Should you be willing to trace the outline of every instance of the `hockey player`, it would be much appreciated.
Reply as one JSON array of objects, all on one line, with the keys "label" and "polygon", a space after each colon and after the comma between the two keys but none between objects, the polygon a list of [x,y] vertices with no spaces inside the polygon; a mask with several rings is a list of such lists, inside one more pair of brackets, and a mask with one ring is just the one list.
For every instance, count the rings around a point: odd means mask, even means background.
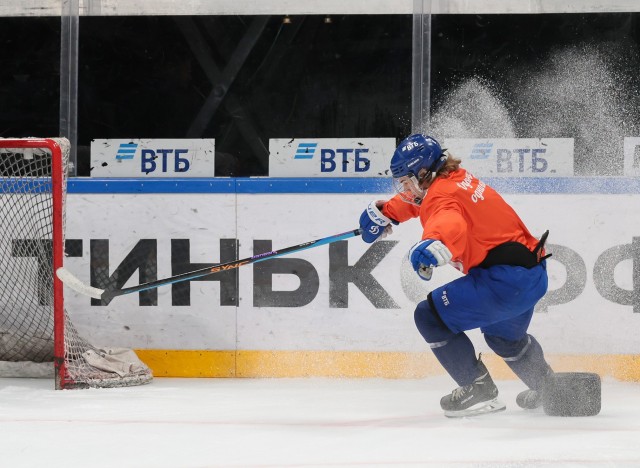
[{"label": "hockey player", "polygon": [[440,363],[459,386],[441,399],[440,405],[447,417],[462,417],[505,410],[505,405],[497,399],[498,390],[465,331],[480,328],[489,346],[529,388],[517,396],[516,402],[521,408],[532,409],[541,406],[544,382],[551,369],[545,360],[541,346],[527,331],[536,304],[546,292],[548,283],[543,245],[547,233],[539,240],[532,235],[516,213],[497,192],[461,167],[461,161],[443,150],[435,139],[417,133],[403,140],[394,152],[390,165],[394,185],[398,194],[389,200],[371,202],[360,218],[363,241],[372,243],[390,232],[391,225],[418,217],[423,227],[422,238],[408,252],[409,261],[420,278],[427,281],[431,279],[433,268],[450,264],[466,275],[430,292],[427,299],[418,304],[414,316],[417,327]]}]

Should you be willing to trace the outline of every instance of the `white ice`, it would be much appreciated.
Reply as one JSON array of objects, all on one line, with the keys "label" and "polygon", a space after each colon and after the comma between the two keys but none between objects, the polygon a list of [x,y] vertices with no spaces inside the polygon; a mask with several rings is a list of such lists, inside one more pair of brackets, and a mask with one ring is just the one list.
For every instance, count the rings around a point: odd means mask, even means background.
[{"label": "white ice", "polygon": [[443,467],[640,467],[640,384],[604,380],[602,410],[599,416],[576,418],[546,416],[542,410],[524,411],[515,406],[515,396],[524,386],[516,380],[497,381],[507,407],[505,412],[464,419],[445,419],[439,408],[439,398],[455,386],[447,376],[416,380],[348,379],[156,379],[151,385],[129,388],[54,391],[49,379],[0,379],[0,466],[8,468],[103,467],[203,468],[208,467]]}]

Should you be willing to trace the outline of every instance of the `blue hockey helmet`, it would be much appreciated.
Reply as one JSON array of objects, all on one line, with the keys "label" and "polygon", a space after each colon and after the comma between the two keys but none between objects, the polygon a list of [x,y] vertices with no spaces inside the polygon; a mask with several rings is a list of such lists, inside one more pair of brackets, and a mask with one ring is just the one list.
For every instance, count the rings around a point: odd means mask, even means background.
[{"label": "blue hockey helmet", "polygon": [[390,169],[394,179],[412,174],[418,176],[421,169],[425,169],[429,172],[436,172],[446,163],[446,158],[440,145],[434,138],[420,134],[415,134],[406,138],[399,144],[392,157],[390,165]]},{"label": "blue hockey helmet", "polygon": [[426,189],[422,188],[423,182],[433,178],[436,172],[445,164],[447,157],[440,145],[434,138],[420,134],[414,134],[403,140],[398,146],[391,159],[390,168],[394,181],[395,188],[405,201],[419,205],[426,194]]}]

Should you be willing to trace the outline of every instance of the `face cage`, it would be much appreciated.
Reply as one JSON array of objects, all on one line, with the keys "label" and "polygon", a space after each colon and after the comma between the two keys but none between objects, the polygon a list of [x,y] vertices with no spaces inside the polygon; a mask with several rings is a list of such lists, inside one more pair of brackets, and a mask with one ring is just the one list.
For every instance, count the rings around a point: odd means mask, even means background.
[{"label": "face cage", "polygon": [[428,191],[421,188],[420,183],[414,174],[408,175],[393,179],[393,185],[395,190],[400,196],[403,201],[419,206]]}]

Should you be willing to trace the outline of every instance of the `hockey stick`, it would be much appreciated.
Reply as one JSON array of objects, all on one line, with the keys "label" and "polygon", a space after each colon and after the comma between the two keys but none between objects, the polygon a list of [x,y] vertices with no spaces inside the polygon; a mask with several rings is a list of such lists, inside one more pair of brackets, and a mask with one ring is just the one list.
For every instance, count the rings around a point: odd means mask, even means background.
[{"label": "hockey stick", "polygon": [[156,288],[165,285],[192,280],[223,271],[234,269],[246,265],[263,261],[288,254],[331,243],[357,236],[361,234],[361,229],[357,229],[278,250],[259,254],[243,259],[214,265],[162,279],[141,284],[136,286],[119,289],[102,289],[87,285],[63,267],[59,268],[56,272],[57,277],[67,286],[81,294],[103,300],[109,300],[114,297]]}]

